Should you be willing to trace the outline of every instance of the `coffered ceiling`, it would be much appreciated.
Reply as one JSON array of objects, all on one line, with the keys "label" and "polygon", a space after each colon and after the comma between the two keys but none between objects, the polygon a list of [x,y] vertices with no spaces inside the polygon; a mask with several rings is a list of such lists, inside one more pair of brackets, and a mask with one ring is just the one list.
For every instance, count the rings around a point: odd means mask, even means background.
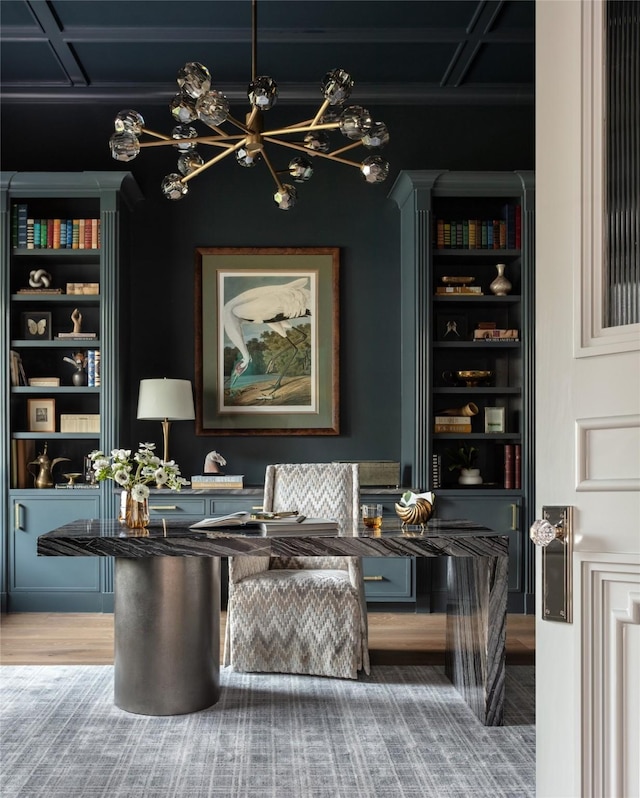
[{"label": "coffered ceiling", "polygon": [[[534,96],[534,0],[258,0],[258,74],[270,74],[278,83],[280,103],[317,103],[320,98],[319,82],[329,69],[339,66],[350,72],[355,81],[352,101],[397,104],[532,104]],[[200,61],[212,71],[213,85],[230,99],[246,98],[246,87],[251,75],[251,0],[0,0],[0,86],[3,103],[57,102],[164,103],[176,93],[175,74],[188,61]]]}]

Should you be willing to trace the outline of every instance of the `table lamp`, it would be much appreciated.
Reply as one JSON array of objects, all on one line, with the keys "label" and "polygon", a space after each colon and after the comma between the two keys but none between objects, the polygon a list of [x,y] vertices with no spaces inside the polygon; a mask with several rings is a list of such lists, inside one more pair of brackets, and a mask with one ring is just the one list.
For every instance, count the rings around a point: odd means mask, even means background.
[{"label": "table lamp", "polygon": [[165,462],[169,460],[168,447],[170,423],[177,420],[191,420],[195,418],[193,398],[191,382],[187,380],[160,378],[156,379],[144,379],[140,381],[139,396],[137,414],[137,419],[154,420],[161,420],[162,424],[164,443],[164,454],[163,458]]}]

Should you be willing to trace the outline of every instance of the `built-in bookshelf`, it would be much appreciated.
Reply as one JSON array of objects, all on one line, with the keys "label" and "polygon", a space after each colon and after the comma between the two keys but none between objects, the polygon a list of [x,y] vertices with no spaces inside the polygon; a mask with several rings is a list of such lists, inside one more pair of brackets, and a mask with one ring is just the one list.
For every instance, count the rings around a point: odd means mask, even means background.
[{"label": "built-in bookshelf", "polygon": [[[118,315],[120,304],[119,272],[125,261],[125,212],[142,197],[130,173],[2,173],[0,179],[3,240],[0,288],[4,322],[1,362],[4,384],[0,422],[2,429],[1,472],[7,476],[2,488],[2,554],[8,558],[8,582],[2,589],[3,604],[14,610],[31,609],[42,599],[52,610],[73,606],[74,596],[93,596],[86,608],[102,608],[100,595],[105,584],[104,566],[47,564],[36,558],[36,536],[48,528],[81,517],[110,517],[114,505],[104,486],[93,484],[86,474],[86,456],[94,449],[108,450],[117,444],[119,399],[122,383]],[[48,458],[51,480],[36,480],[42,462]]]},{"label": "built-in bookshelf", "polygon": [[[390,194],[401,210],[402,264],[402,452],[404,481],[436,493],[436,513],[443,517],[467,517],[510,535],[510,611],[533,611],[533,560],[526,532],[533,520],[533,376],[534,354],[533,325],[534,280],[533,235],[534,185],[533,172],[401,172]],[[479,475],[462,476],[459,465],[471,451]],[[436,609],[445,575],[433,572],[433,605]]]}]

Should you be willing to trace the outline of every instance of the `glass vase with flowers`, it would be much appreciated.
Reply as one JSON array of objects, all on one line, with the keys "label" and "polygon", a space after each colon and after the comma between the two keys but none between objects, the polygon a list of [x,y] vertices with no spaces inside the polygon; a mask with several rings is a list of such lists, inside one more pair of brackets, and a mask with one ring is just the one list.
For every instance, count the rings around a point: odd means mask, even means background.
[{"label": "glass vase with flowers", "polygon": [[155,453],[155,443],[140,443],[138,451],[134,453],[128,449],[113,449],[109,457],[99,450],[94,450],[90,455],[97,481],[112,480],[124,490],[121,503],[120,520],[128,527],[133,529],[146,527],[149,521],[148,501],[150,484],[177,490],[189,483],[182,476],[179,468],[175,461],[163,461]]}]

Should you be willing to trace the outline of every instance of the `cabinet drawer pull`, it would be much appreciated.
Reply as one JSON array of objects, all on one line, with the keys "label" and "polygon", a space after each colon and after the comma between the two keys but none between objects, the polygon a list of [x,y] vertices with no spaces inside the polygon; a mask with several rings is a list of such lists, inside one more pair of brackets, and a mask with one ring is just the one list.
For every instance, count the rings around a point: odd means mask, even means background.
[{"label": "cabinet drawer pull", "polygon": [[518,530],[518,504],[512,504],[511,507],[512,513],[511,530]]},{"label": "cabinet drawer pull", "polygon": [[18,502],[16,502],[14,508],[14,527],[16,531],[24,529],[21,523],[21,509],[22,505]]},{"label": "cabinet drawer pull", "polygon": [[149,510],[164,511],[177,510],[179,506],[175,505],[149,505]]},{"label": "cabinet drawer pull", "polygon": [[366,576],[366,575],[363,577],[364,581],[372,581],[379,582],[384,581],[384,577],[381,575],[376,575]]}]

